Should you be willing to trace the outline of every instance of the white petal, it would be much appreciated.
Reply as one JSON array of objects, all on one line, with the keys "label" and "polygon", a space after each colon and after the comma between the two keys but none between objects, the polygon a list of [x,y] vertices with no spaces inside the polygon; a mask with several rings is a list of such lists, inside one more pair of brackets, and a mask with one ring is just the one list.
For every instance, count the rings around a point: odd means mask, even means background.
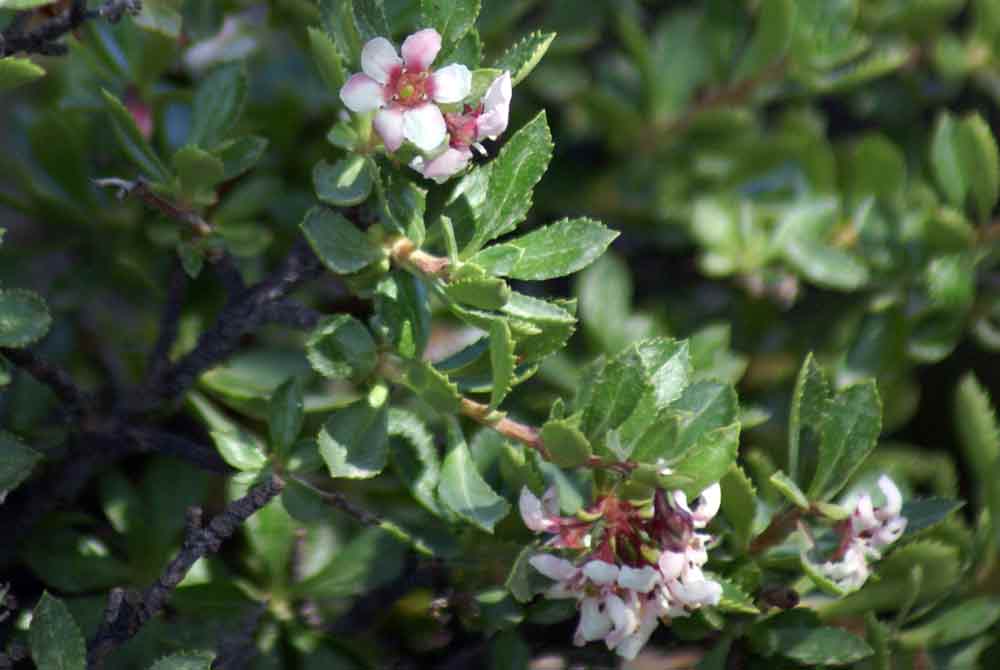
[{"label": "white petal", "polygon": [[627,660],[633,660],[638,653],[645,645],[659,624],[659,609],[653,601],[643,608],[641,620],[636,631],[624,639],[616,648],[616,653]]},{"label": "white petal", "polygon": [[879,525],[879,521],[875,515],[871,498],[869,494],[864,494],[858,499],[855,510],[851,517],[851,522],[852,530],[856,535],[876,527]]},{"label": "white petal", "polygon": [[467,97],[471,90],[471,73],[465,65],[459,64],[453,64],[435,71],[431,78],[431,94],[434,101],[440,103],[458,103]]},{"label": "white petal", "polygon": [[673,503],[674,507],[682,510],[690,514],[691,511],[689,507],[686,494],[682,491],[675,491],[673,494]]},{"label": "white petal", "polygon": [[442,38],[436,30],[428,28],[409,35],[402,44],[401,51],[403,59],[408,70],[415,71],[422,71],[427,70],[441,49]]},{"label": "white petal", "polygon": [[402,61],[398,56],[392,43],[384,37],[376,37],[365,44],[362,50],[361,59],[362,70],[371,78],[382,84],[387,83],[394,70],[402,66]]},{"label": "white petal", "polygon": [[509,111],[512,94],[510,75],[506,71],[491,84],[483,98],[483,112],[477,120],[477,139],[487,138],[495,139],[506,130],[509,119]]},{"label": "white petal", "polygon": [[609,649],[613,649],[626,637],[634,633],[638,626],[639,616],[634,607],[630,607],[618,596],[612,594],[605,597],[605,605],[607,612],[611,619],[614,627],[611,633],[607,634],[605,641]]},{"label": "white petal", "polygon": [[447,133],[444,118],[437,106],[432,104],[428,104],[406,110],[404,114],[404,120],[403,124],[405,137],[422,151],[430,152],[439,147],[445,140]]},{"label": "white petal", "polygon": [[887,475],[882,475],[878,481],[878,486],[882,492],[886,499],[886,504],[878,510],[879,515],[882,519],[899,515],[902,507],[902,497],[898,488],[892,480]]},{"label": "white petal", "polygon": [[[543,518],[541,501],[531,492],[527,486],[524,486],[519,497],[519,510],[525,525],[530,529],[536,532],[540,532],[544,530]],[[424,162],[422,159],[418,170],[423,172]]]},{"label": "white petal", "polygon": [[661,579],[657,570],[650,566],[644,566],[638,569],[627,566],[623,566],[620,571],[617,582],[623,588],[632,590],[636,592],[645,594],[650,592]]},{"label": "white petal", "polygon": [[695,527],[703,527],[709,523],[719,511],[721,504],[721,488],[719,484],[715,483],[700,493],[697,506],[692,511],[692,516]]},{"label": "white petal", "polygon": [[584,575],[594,583],[600,585],[607,585],[615,582],[618,576],[619,568],[615,565],[599,560],[591,560],[584,565],[582,569]]},{"label": "white petal", "polygon": [[563,581],[569,579],[577,572],[577,568],[570,561],[548,554],[543,553],[534,556],[529,559],[529,563],[540,573],[549,578],[558,581]]},{"label": "white petal", "polygon": [[555,517],[560,514],[558,490],[555,485],[551,485],[542,496],[542,504],[545,514],[550,517]]},{"label": "white petal", "polygon": [[[473,156],[468,149],[457,149],[450,147],[434,158],[422,163],[422,167],[417,170],[425,177],[439,183],[443,183],[466,167]],[[558,521],[550,516],[547,509],[541,507],[547,504],[544,498],[539,507],[538,529],[532,526],[525,520],[526,525],[533,530],[541,530],[555,533],[558,529]]]},{"label": "white petal", "polygon": [[354,112],[368,112],[380,108],[385,102],[384,87],[375,80],[364,74],[359,73],[351,76],[340,90],[340,99],[348,109]]},{"label": "white petal", "polygon": [[680,575],[686,563],[686,559],[684,554],[679,552],[663,551],[660,556],[658,563],[663,579],[668,580],[677,579]]},{"label": "white petal", "polygon": [[591,641],[604,638],[612,629],[612,620],[596,597],[586,597],[581,602],[580,620],[577,631],[579,638],[585,641]]},{"label": "white petal", "polygon": [[404,139],[403,122],[403,114],[400,110],[392,108],[387,108],[379,111],[374,117],[373,126],[375,130],[382,139],[388,152],[396,152],[402,144]]},{"label": "white petal", "polygon": [[878,549],[889,545],[898,540],[904,531],[907,525],[907,519],[903,517],[896,517],[886,522],[885,525],[876,531],[872,539],[874,548]]}]

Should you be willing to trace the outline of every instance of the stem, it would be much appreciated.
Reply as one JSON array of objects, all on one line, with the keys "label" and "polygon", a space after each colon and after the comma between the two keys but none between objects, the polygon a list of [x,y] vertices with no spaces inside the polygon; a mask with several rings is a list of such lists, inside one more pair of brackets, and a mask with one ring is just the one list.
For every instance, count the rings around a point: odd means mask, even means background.
[{"label": "stem", "polygon": [[405,237],[393,238],[386,247],[392,260],[402,266],[412,268],[424,275],[441,278],[447,278],[451,264],[449,259],[432,255],[417,248],[413,241]]},{"label": "stem", "polygon": [[66,53],[68,47],[54,41],[75,30],[88,20],[102,18],[116,24],[125,14],[138,14],[142,8],[142,0],[106,0],[98,10],[87,10],[85,0],[74,0],[70,8],[57,16],[28,31],[20,30],[26,22],[23,17],[30,17],[34,10],[28,10],[17,15],[5,31],[0,34],[0,58],[23,52],[28,54],[59,55]]},{"label": "stem", "polygon": [[752,541],[749,550],[751,554],[759,554],[780,543],[796,528],[803,511],[798,508],[792,508],[775,515],[765,530]]},{"label": "stem", "polygon": [[28,350],[8,348],[0,348],[0,353],[9,361],[29,374],[42,384],[50,388],[56,396],[71,413],[79,417],[83,417],[92,411],[94,403],[91,397],[78,387],[67,372],[36,354]]},{"label": "stem", "polygon": [[151,189],[147,180],[140,176],[133,181],[113,177],[93,180],[94,185],[103,188],[118,188],[117,196],[120,201],[132,196],[137,196],[148,206],[159,211],[169,218],[182,222],[190,226],[196,234],[202,237],[210,235],[214,232],[213,227],[194,211],[176,204],[164,198]]}]

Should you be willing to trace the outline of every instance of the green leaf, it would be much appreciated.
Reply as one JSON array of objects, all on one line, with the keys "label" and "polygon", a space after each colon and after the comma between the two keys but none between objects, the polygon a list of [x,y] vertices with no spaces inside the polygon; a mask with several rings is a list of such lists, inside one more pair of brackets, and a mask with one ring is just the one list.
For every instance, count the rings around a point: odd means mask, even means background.
[{"label": "green leaf", "polygon": [[235,430],[228,431],[214,430],[210,432],[219,453],[228,464],[241,471],[258,471],[267,463],[267,459],[257,439],[249,433],[237,427]]},{"label": "green leaf", "polygon": [[702,433],[693,446],[678,460],[666,463],[673,471],[672,475],[685,479],[683,489],[690,499],[696,496],[710,485],[720,481],[735,461],[739,446],[740,424],[737,422],[725,427]]},{"label": "green leaf", "polygon": [[806,475],[800,471],[803,456],[809,464],[814,463],[819,451],[821,437],[820,428],[824,419],[831,393],[823,371],[818,367],[811,352],[806,358],[799,372],[793,392],[789,420],[789,445],[788,468],[792,481],[798,481]]},{"label": "green leaf", "polygon": [[509,139],[492,164],[486,200],[490,205],[482,214],[473,237],[462,252],[463,257],[470,256],[480,249],[482,245],[515,228],[525,217],[531,206],[531,198],[534,187],[542,177],[551,159],[553,147],[545,113],[543,110]]},{"label": "green leaf", "polygon": [[388,432],[391,458],[396,471],[418,502],[428,510],[439,517],[443,514],[437,499],[436,490],[441,476],[441,460],[432,434],[415,414],[395,407],[389,410]]},{"label": "green leaf", "polygon": [[494,277],[483,277],[452,281],[443,287],[444,293],[451,299],[458,303],[479,309],[488,310],[497,310],[503,308],[510,299],[511,291],[508,285],[504,280]]},{"label": "green leaf", "polygon": [[214,149],[214,153],[224,163],[224,180],[230,180],[253,168],[261,159],[269,144],[266,138],[251,135],[224,142]]},{"label": "green leaf", "polygon": [[723,589],[721,598],[718,607],[721,611],[732,612],[742,614],[758,614],[759,610],[754,604],[753,598],[742,590],[736,583],[716,575],[711,575],[711,578],[719,583]]},{"label": "green leaf", "polygon": [[516,360],[514,353],[514,344],[508,324],[503,320],[497,320],[492,325],[490,332],[490,356],[492,376],[492,385],[490,409],[496,409],[511,390],[515,374]]},{"label": "green leaf", "polygon": [[310,26],[308,32],[311,53],[320,75],[330,92],[339,94],[340,89],[346,81],[346,75],[341,57],[331,37],[325,32]]},{"label": "green leaf", "polygon": [[379,281],[375,293],[375,312],[374,327],[381,337],[390,343],[398,354],[406,358],[421,358],[430,336],[430,315],[426,287],[420,279],[402,270],[395,270]]},{"label": "green leaf", "polygon": [[289,454],[301,431],[304,418],[304,404],[302,384],[299,378],[292,377],[277,388],[270,399],[269,426],[271,441],[276,451],[284,457]]},{"label": "green leaf", "polygon": [[897,640],[905,648],[912,649],[944,646],[967,639],[986,632],[1000,619],[1000,600],[989,597],[980,597],[967,600],[933,617],[930,621],[902,632]]},{"label": "green leaf", "polygon": [[806,510],[810,508],[809,500],[793,480],[783,472],[779,470],[770,476],[770,483],[788,500],[801,509]]},{"label": "green leaf", "polygon": [[794,269],[816,285],[832,289],[846,291],[856,290],[869,281],[869,269],[857,255],[835,246],[828,238],[836,221],[837,207],[832,200],[822,200],[793,208],[782,218],[779,229],[774,236],[773,243],[784,258]]},{"label": "green leaf", "polygon": [[778,636],[778,654],[805,665],[847,665],[861,660],[870,656],[874,653],[871,647],[860,637],[839,628],[821,627],[819,628],[780,628],[774,631]]},{"label": "green leaf", "polygon": [[112,128],[120,146],[128,159],[138,167],[142,173],[157,182],[167,182],[170,178],[170,172],[162,162],[139,130],[133,117],[123,104],[112,94],[105,90],[101,91],[111,118]]},{"label": "green leaf", "polygon": [[973,373],[965,374],[956,389],[954,408],[954,421],[968,469],[974,475],[977,486],[977,497],[980,503],[989,510],[990,525],[993,531],[994,543],[1000,544],[1000,426],[989,396]]},{"label": "green leaf", "polygon": [[161,658],[152,665],[149,670],[210,670],[212,662],[215,658],[215,653],[208,651],[193,651],[177,653]]},{"label": "green leaf", "polygon": [[51,325],[52,319],[44,300],[33,292],[20,289],[0,289],[0,346],[18,348],[27,346],[39,340],[46,335]]},{"label": "green leaf", "polygon": [[34,468],[43,457],[40,453],[24,445],[12,436],[0,430],[0,504],[2,504],[5,497],[30,476]]},{"label": "green leaf", "polygon": [[327,268],[338,274],[348,274],[356,272],[384,258],[385,254],[383,250],[371,242],[359,229],[341,215],[324,207],[315,207],[307,213],[301,227],[314,252]]},{"label": "green leaf", "polygon": [[181,12],[181,0],[144,0],[142,4],[142,12],[133,21],[138,25],[147,30],[158,33],[171,40],[177,40],[180,35],[183,19]]},{"label": "green leaf", "polygon": [[530,559],[539,552],[534,546],[526,546],[521,550],[513,564],[504,585],[519,602],[526,603],[532,600],[536,595],[545,591],[552,585],[552,581],[545,577],[529,563]]},{"label": "green leaf", "polygon": [[907,519],[907,525],[903,537],[910,537],[935,526],[946,519],[953,513],[964,506],[964,501],[936,498],[917,500],[908,500],[903,504],[901,515]]},{"label": "green leaf", "polygon": [[733,528],[733,539],[738,550],[745,550],[748,546],[753,533],[753,525],[756,509],[756,492],[749,478],[738,464],[734,463],[720,481],[722,494],[721,511]]},{"label": "green leaf", "polygon": [[380,529],[373,528],[362,531],[346,545],[342,547],[320,572],[296,584],[293,588],[293,594],[299,597],[318,599],[343,598],[365,592],[396,578],[402,569],[407,547],[391,534]]},{"label": "green leaf", "polygon": [[1000,154],[994,137],[987,123],[977,112],[966,117],[960,121],[956,130],[956,142],[964,173],[978,214],[981,220],[987,220],[1000,195]]},{"label": "green leaf", "polygon": [[461,518],[491,534],[495,524],[508,515],[511,506],[487,484],[476,468],[456,421],[449,421],[449,450],[444,460],[437,492],[441,503]]},{"label": "green leaf", "polygon": [[735,81],[743,80],[759,73],[782,57],[787,51],[791,43],[796,8],[792,0],[777,0],[759,5],[756,26],[752,39],[733,77]]},{"label": "green leaf", "polygon": [[51,4],[52,0],[0,0],[0,10],[24,10],[33,9],[47,4]]},{"label": "green leaf", "polygon": [[30,644],[32,658],[39,670],[86,670],[86,648],[81,631],[65,604],[60,600],[44,592],[33,612],[28,636]]},{"label": "green leaf", "polygon": [[951,114],[944,112],[938,117],[932,138],[930,149],[930,155],[931,167],[938,184],[952,205],[959,208],[964,204],[969,186],[966,176],[963,170],[962,160],[957,143],[958,127]]},{"label": "green leaf", "polygon": [[366,42],[376,37],[391,38],[392,32],[387,19],[383,0],[353,0],[354,21],[361,41]]},{"label": "green leaf", "polygon": [[592,453],[592,449],[590,443],[577,426],[575,421],[568,419],[549,420],[544,424],[541,431],[541,438],[550,457],[550,461],[560,467],[567,468],[578,467],[586,464]]},{"label": "green leaf", "polygon": [[416,360],[408,360],[403,363],[404,376],[401,381],[425,402],[438,411],[444,414],[453,414],[459,411],[462,398],[457,387],[446,375],[435,368],[429,362]]},{"label": "green leaf", "polygon": [[480,10],[480,0],[420,0],[423,19],[425,25],[435,28],[442,37],[442,44],[449,45],[458,42],[474,25]]},{"label": "green leaf", "polygon": [[6,91],[31,82],[45,75],[45,70],[27,58],[6,57],[0,60],[0,91]]},{"label": "green leaf", "polygon": [[238,63],[232,63],[217,68],[200,84],[195,95],[192,112],[192,123],[187,143],[211,149],[216,147],[227,135],[231,134],[242,112],[247,94],[247,80],[242,65]]},{"label": "green leaf", "polygon": [[541,60],[556,37],[556,33],[533,32],[511,47],[497,60],[493,67],[497,69],[509,71],[512,79],[512,85],[515,86],[531,73]]},{"label": "green leaf", "polygon": [[323,376],[334,379],[348,379],[358,381],[366,378],[373,372],[377,362],[376,345],[367,328],[355,318],[347,314],[340,314],[323,319],[306,341],[306,355],[313,368]]},{"label": "green leaf", "polygon": [[424,221],[427,191],[418,187],[411,181],[403,177],[388,173],[386,189],[378,189],[381,204],[380,213],[381,219],[386,228],[407,237],[417,248],[423,243],[425,236],[425,225]]},{"label": "green leaf", "polygon": [[579,219],[565,219],[505,243],[487,248],[479,253],[470,260],[493,274],[527,280],[541,280],[564,276],[579,271],[601,256],[618,234],[597,221],[583,218]]},{"label": "green leaf", "polygon": [[823,423],[818,465],[808,492],[810,500],[825,501],[837,494],[875,447],[881,428],[881,405],[875,382],[871,381],[849,387],[839,394],[830,402],[827,417]]},{"label": "green leaf", "polygon": [[385,467],[388,455],[388,408],[385,402],[387,391],[384,387],[377,387],[366,398],[346,408],[333,413],[320,432],[318,439],[320,453],[326,463],[331,476],[335,478],[367,479],[377,476]]},{"label": "green leaf", "polygon": [[325,203],[339,207],[347,207],[359,204],[368,198],[373,188],[373,177],[368,159],[358,154],[352,154],[332,165],[323,160],[315,165],[313,171],[313,181],[317,197]]},{"label": "green leaf", "polygon": [[225,170],[223,161],[206,151],[194,145],[187,145],[174,154],[172,162],[180,180],[181,187],[188,200],[200,205],[210,205],[216,202],[215,186],[224,179]]}]

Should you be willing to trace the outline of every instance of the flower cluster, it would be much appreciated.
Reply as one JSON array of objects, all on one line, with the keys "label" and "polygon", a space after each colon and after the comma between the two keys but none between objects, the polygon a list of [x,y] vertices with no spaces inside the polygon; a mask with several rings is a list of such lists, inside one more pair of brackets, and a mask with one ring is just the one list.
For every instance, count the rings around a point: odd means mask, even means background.
[{"label": "flower cluster", "polygon": [[374,38],[364,45],[361,56],[362,73],[353,74],[340,91],[341,101],[353,112],[375,112],[373,126],[389,152],[396,152],[407,140],[423,154],[411,161],[411,166],[427,178],[442,182],[465,168],[472,156],[471,147],[484,152],[480,142],[485,138],[494,139],[506,129],[512,92],[510,75],[505,71],[490,85],[481,101],[473,105],[457,106],[468,98],[472,89],[472,74],[464,64],[451,64],[433,71],[429,68],[442,48],[441,35],[435,29],[423,29],[409,36],[402,44],[400,58],[391,42],[383,37]]},{"label": "flower cluster", "polygon": [[882,475],[877,483],[885,498],[885,505],[875,508],[871,497],[867,492],[858,498],[851,516],[840,524],[841,541],[833,560],[826,562],[820,566],[822,573],[840,587],[846,590],[856,590],[864,584],[870,574],[869,560],[879,560],[883,549],[898,540],[907,526],[907,519],[901,515],[902,497],[898,488],[889,477]]},{"label": "flower cluster", "polygon": [[651,511],[611,495],[599,499],[596,504],[576,517],[560,517],[555,488],[550,488],[540,500],[525,487],[520,496],[520,511],[525,523],[532,531],[553,534],[545,546],[578,551],[578,558],[571,560],[547,553],[536,554],[529,562],[536,570],[556,582],[547,592],[548,598],[575,598],[581,614],[573,642],[580,647],[589,641],[602,640],[625,659],[634,659],[661,621],[687,616],[700,607],[717,605],[723,592],[720,584],[703,573],[710,536],[702,531],[720,509],[721,491],[717,482],[703,491],[690,506],[683,492],[656,491]]}]

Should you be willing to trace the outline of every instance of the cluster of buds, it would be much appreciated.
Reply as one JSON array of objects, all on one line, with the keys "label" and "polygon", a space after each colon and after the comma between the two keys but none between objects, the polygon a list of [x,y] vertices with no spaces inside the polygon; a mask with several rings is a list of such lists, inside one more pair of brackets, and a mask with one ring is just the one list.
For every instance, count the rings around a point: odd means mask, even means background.
[{"label": "cluster of buds", "polygon": [[869,560],[879,560],[885,548],[899,539],[907,525],[907,519],[901,515],[902,497],[898,488],[888,476],[882,475],[877,483],[885,498],[885,505],[875,508],[871,496],[866,493],[859,497],[850,516],[838,525],[841,538],[838,548],[833,558],[820,566],[821,572],[843,590],[856,590],[866,582],[870,574]]},{"label": "cluster of buds", "polygon": [[432,72],[430,67],[443,46],[440,34],[435,29],[424,29],[408,36],[402,45],[400,58],[391,42],[383,37],[374,38],[364,45],[361,56],[362,73],[353,74],[340,91],[341,100],[353,113],[375,112],[373,126],[388,151],[396,152],[406,140],[422,153],[411,162],[412,167],[427,178],[442,182],[465,168],[472,156],[471,147],[483,151],[480,141],[487,138],[494,139],[507,128],[511,95],[510,73],[504,72],[490,85],[480,102],[458,106],[471,95],[472,74],[464,64],[451,64]]},{"label": "cluster of buds", "polygon": [[657,490],[652,505],[639,506],[610,494],[599,499],[594,506],[573,517],[559,517],[556,488],[550,488],[540,500],[525,487],[520,496],[520,512],[527,527],[535,532],[552,534],[545,547],[575,551],[575,561],[546,552],[533,556],[529,562],[538,572],[555,581],[546,594],[548,598],[574,598],[581,614],[573,642],[580,647],[589,641],[604,640],[608,648],[627,659],[634,659],[660,623],[687,616],[700,607],[717,605],[723,592],[720,584],[703,573],[711,536],[702,531],[720,509],[721,491],[717,483],[707,488],[689,505],[684,492]]}]

